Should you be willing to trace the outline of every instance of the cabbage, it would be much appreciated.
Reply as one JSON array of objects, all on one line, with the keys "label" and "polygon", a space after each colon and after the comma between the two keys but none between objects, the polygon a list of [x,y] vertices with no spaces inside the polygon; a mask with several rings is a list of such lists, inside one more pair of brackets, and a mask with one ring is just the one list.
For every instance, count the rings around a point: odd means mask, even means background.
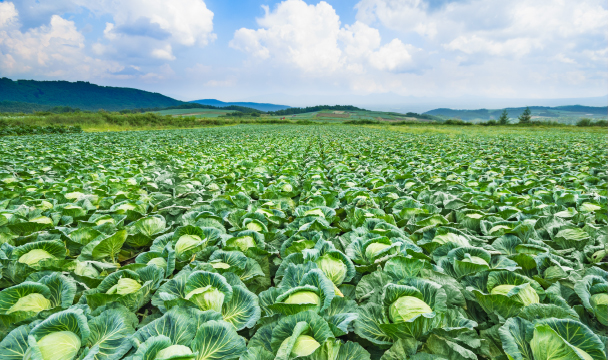
[{"label": "cabbage", "polygon": [[39,349],[44,360],[71,360],[75,358],[81,346],[81,341],[79,336],[69,331],[60,331],[51,333],[41,338],[37,343]]},{"label": "cabbage", "polygon": [[37,313],[51,308],[51,302],[41,294],[37,293],[32,293],[18,299],[18,301],[10,307],[6,314],[8,314],[19,311],[29,311]]},{"label": "cabbage", "polygon": [[72,192],[71,193],[67,193],[63,196],[67,199],[70,200],[76,199],[79,199],[85,195],[86,194],[84,194],[80,192]]},{"label": "cabbage", "polygon": [[263,209],[259,208],[261,209],[257,209],[255,212],[263,215],[267,217],[272,216],[273,216],[273,213],[267,210]]},{"label": "cabbage", "polygon": [[292,294],[287,297],[283,302],[289,304],[313,304],[320,305],[320,297],[312,291],[304,290],[303,291],[299,291]]},{"label": "cabbage", "polygon": [[214,269],[229,269],[231,266],[229,264],[222,262],[212,262],[211,264]]},{"label": "cabbage", "polygon": [[608,293],[598,293],[590,296],[590,303],[594,310],[596,318],[599,322],[605,326],[608,326],[608,313],[607,309],[608,303]]},{"label": "cabbage", "polygon": [[393,323],[402,322],[406,322],[419,315],[424,314],[432,313],[433,311],[430,306],[420,299],[416,297],[410,296],[402,296],[390,305],[389,310],[389,317]]},{"label": "cabbage", "polygon": [[192,291],[186,295],[185,299],[191,301],[197,305],[200,309],[204,311],[209,310],[213,310],[221,314],[221,311],[224,300],[225,295],[220,291],[214,287],[209,285],[202,288],[198,288]]},{"label": "cabbage", "polygon": [[347,272],[347,268],[345,264],[340,260],[335,258],[329,254],[327,254],[318,258],[315,262],[317,265],[323,272],[334,284],[339,285],[343,282],[346,276]]},{"label": "cabbage", "polygon": [[162,257],[157,257],[155,258],[154,258],[149,261],[148,261],[147,265],[154,265],[161,268],[166,268],[167,264],[166,260]]},{"label": "cabbage", "polygon": [[120,278],[117,283],[109,289],[106,293],[111,294],[126,295],[138,291],[142,287],[140,283],[134,279],[126,278]]},{"label": "cabbage", "polygon": [[344,297],[344,295],[336,285],[332,283],[334,290],[334,294],[340,297]]},{"label": "cabbage", "polygon": [[194,235],[182,235],[178,240],[175,246],[175,250],[178,255],[179,255],[195,248],[200,244],[201,240],[200,236]]},{"label": "cabbage", "polygon": [[[527,285],[521,289],[515,297],[517,299],[526,306],[533,303],[539,303],[539,297],[535,290],[529,284],[525,284]],[[515,288],[515,285],[501,285],[494,287],[491,291],[491,295],[503,295],[507,296],[511,289]]]},{"label": "cabbage", "polygon": [[44,259],[52,259],[56,258],[46,251],[42,249],[34,249],[19,257],[18,262],[26,264],[30,266],[37,264],[39,262]]},{"label": "cabbage", "polygon": [[133,210],[137,207],[136,206],[132,204],[128,203],[125,203],[120,205],[115,209],[117,210],[121,210],[127,212],[125,211]]},{"label": "cabbage", "polygon": [[99,272],[92,266],[91,266],[84,262],[76,261],[76,267],[74,271],[75,274],[80,276],[84,276],[88,277],[95,278],[99,276]]},{"label": "cabbage", "polygon": [[369,259],[373,258],[375,255],[379,253],[383,250],[390,247],[391,246],[383,243],[372,243],[367,246],[365,253],[366,257]]},{"label": "cabbage", "polygon": [[574,353],[574,349],[586,360],[594,360],[588,353],[568,343],[548,325],[537,325],[534,330],[533,337],[530,343],[531,350],[535,360],[547,360],[578,359]]},{"label": "cabbage", "polygon": [[115,222],[115,220],[113,218],[109,217],[107,218],[103,218],[96,221],[95,223],[97,226],[105,224],[105,223],[109,223],[114,224]]},{"label": "cabbage", "polygon": [[599,305],[608,305],[608,294],[606,293],[599,293],[591,296],[590,300],[591,306],[595,307]]},{"label": "cabbage", "polygon": [[241,251],[246,252],[249,248],[257,246],[252,236],[242,236],[231,241],[230,245],[239,248]]},{"label": "cabbage", "polygon": [[38,216],[40,217],[33,218],[28,221],[42,224],[48,224],[52,225],[53,223],[52,219],[49,218],[45,216]]},{"label": "cabbage", "polygon": [[479,257],[475,256],[467,256],[460,261],[465,262],[467,262],[479,265],[484,265],[488,266],[488,263],[483,259]]},{"label": "cabbage", "polygon": [[447,234],[439,235],[435,236],[432,241],[439,244],[443,245],[449,243],[453,243],[458,245],[462,247],[466,247],[470,246],[470,245],[467,239],[463,236],[457,234],[451,233],[445,233]]},{"label": "cabbage", "polygon": [[182,345],[173,345],[161,350],[156,354],[155,359],[156,360],[165,359],[170,357],[191,355],[192,353],[191,349],[189,347]]},{"label": "cabbage", "polygon": [[292,185],[288,184],[284,184],[283,186],[282,184],[282,190],[286,192],[292,192],[293,190],[293,189]]},{"label": "cabbage", "polygon": [[251,222],[250,222],[246,225],[246,229],[255,231],[260,232],[264,230],[262,226],[258,223],[253,221]]},{"label": "cabbage", "polygon": [[53,208],[53,204],[47,201],[42,200],[38,208],[44,211],[49,210]]},{"label": "cabbage", "polygon": [[[306,356],[312,354],[315,350],[321,346],[313,337],[306,335],[299,335],[296,339],[291,351],[291,358]],[[282,345],[289,341],[292,337],[288,337],[283,341]]]},{"label": "cabbage", "polygon": [[319,216],[325,218],[325,214],[319,209],[312,209],[314,210],[309,210],[304,213],[305,216],[311,216],[309,215],[315,216]]},{"label": "cabbage", "polygon": [[303,356],[307,356],[313,353],[316,349],[320,347],[320,345],[313,337],[306,335],[300,335],[296,340],[294,345],[291,351],[291,355],[295,357]]}]

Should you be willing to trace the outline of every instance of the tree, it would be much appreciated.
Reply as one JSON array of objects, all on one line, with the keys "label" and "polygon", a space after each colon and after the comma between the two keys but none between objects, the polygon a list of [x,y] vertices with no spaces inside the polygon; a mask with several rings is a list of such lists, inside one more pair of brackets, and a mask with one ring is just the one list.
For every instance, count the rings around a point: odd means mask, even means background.
[{"label": "tree", "polygon": [[523,124],[527,124],[531,122],[531,112],[528,106],[524,111],[518,118],[520,123]]},{"label": "tree", "polygon": [[502,125],[506,125],[509,123],[509,119],[507,110],[505,109],[504,109],[501,115],[498,120],[499,124]]}]

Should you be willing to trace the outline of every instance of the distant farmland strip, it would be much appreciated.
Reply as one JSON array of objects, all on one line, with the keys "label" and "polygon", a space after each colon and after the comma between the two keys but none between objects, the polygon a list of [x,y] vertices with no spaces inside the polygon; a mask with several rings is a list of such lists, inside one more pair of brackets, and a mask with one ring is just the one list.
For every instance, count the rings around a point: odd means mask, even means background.
[{"label": "distant farmland strip", "polygon": [[315,116],[320,117],[324,117],[341,118],[349,118],[350,116],[350,114],[342,114],[324,113],[319,113]]}]

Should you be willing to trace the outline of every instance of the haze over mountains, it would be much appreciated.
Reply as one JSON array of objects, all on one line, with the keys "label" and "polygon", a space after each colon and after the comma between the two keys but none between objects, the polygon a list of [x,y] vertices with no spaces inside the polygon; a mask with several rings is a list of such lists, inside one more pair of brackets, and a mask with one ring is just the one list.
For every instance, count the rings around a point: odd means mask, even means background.
[{"label": "haze over mountains", "polygon": [[[164,108],[194,103],[219,107],[234,106],[241,106],[263,111],[275,111],[305,105],[335,105],[324,103],[323,98],[303,96],[293,100],[290,106],[259,101],[226,102],[214,99],[205,99],[189,101],[182,101],[157,93],[131,88],[101,86],[87,82],[49,81],[22,80],[14,81],[4,77],[0,79],[0,112],[21,112],[44,111],[56,106],[65,106],[93,111],[103,109],[109,111],[118,111],[126,109],[141,109]],[[510,99],[483,99],[476,101],[457,99],[437,99],[406,97],[388,93],[383,95],[355,96],[344,96],[341,100],[342,104],[352,105],[372,110],[397,112],[401,113],[415,112],[452,118],[471,119],[496,119],[504,107],[509,108],[510,116],[516,117],[528,104],[539,116],[556,117],[566,113],[581,115],[592,114],[596,117],[601,117],[607,114],[608,96],[576,99],[542,99],[538,100]],[[277,93],[276,98],[286,98]],[[310,102],[316,98],[318,103]],[[564,106],[574,104],[583,106]],[[264,98],[273,97],[266,94]]]},{"label": "haze over mountains", "polygon": [[240,106],[247,107],[266,112],[269,111],[276,111],[285,109],[290,108],[290,106],[265,103],[249,102],[224,102],[219,100],[213,99],[204,99],[200,100],[194,100],[189,102],[205,105],[209,105],[218,107],[235,106]]}]

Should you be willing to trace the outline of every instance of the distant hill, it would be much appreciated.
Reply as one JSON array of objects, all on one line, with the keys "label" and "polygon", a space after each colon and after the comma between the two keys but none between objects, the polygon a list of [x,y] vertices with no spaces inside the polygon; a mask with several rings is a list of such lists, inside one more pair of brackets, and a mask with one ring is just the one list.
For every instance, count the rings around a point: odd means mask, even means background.
[{"label": "distant hill", "polygon": [[205,105],[209,105],[217,107],[238,106],[246,107],[255,109],[266,112],[269,111],[275,111],[282,110],[290,108],[290,106],[265,103],[245,102],[225,102],[214,99],[203,99],[199,100],[195,100],[190,102]]},{"label": "distant hill", "polygon": [[[532,116],[536,116],[546,118],[558,118],[569,117],[580,118],[584,117],[605,118],[608,116],[608,107],[595,107],[576,105],[569,105],[567,106],[548,107],[542,106],[529,106],[532,112]],[[458,118],[464,120],[483,120],[498,119],[504,109],[488,109],[466,110],[459,110],[444,108],[440,108],[423,113],[428,115],[439,116],[445,118]],[[506,108],[510,118],[517,118],[525,109],[525,107],[520,107],[516,108]]]},{"label": "distant hill", "polygon": [[101,109],[112,111],[117,111],[125,109],[146,108],[164,108],[184,104],[184,102],[156,93],[130,88],[125,88],[95,85],[88,82],[48,81],[22,80],[14,81],[5,77],[0,79],[0,104],[4,108],[27,112],[44,110],[57,106],[65,106],[93,111]]}]

